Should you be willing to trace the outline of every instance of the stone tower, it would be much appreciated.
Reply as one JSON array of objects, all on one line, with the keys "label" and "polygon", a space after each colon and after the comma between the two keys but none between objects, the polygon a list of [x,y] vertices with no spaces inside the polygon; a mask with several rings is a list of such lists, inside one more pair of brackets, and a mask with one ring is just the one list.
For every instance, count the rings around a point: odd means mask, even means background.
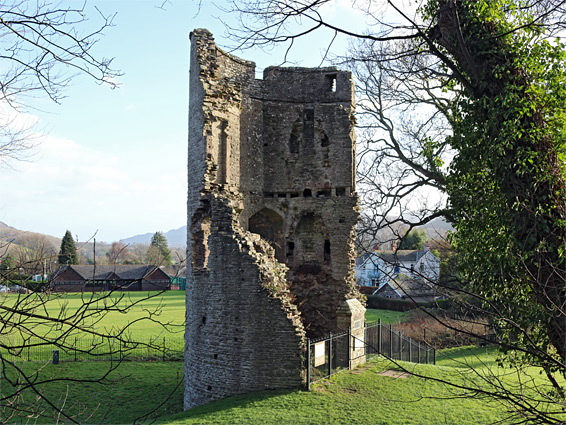
[{"label": "stone tower", "polygon": [[354,250],[353,238],[358,212],[355,191],[355,164],[353,108],[354,98],[351,74],[332,68],[266,68],[262,80],[255,80],[255,64],[226,53],[217,47],[210,31],[199,29],[191,34],[188,178],[188,252],[185,375],[185,409],[231,395],[270,388],[287,388],[301,386],[305,336],[318,336],[337,329],[335,313],[344,300],[358,296],[353,279]]}]

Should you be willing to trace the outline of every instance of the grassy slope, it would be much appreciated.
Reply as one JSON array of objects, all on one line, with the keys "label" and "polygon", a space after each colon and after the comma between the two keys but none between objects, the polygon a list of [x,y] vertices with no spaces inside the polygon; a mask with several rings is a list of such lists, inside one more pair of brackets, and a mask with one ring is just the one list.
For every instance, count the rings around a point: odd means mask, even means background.
[{"label": "grassy slope", "polygon": [[[452,390],[437,382],[412,376],[407,380],[378,375],[382,371],[396,367],[387,361],[382,360],[367,364],[351,372],[344,372],[314,386],[314,391],[271,391],[236,397],[219,401],[162,419],[157,423],[170,425],[193,424],[415,424],[485,424],[503,420],[505,416],[497,404],[485,399],[455,398]],[[448,377],[454,380],[461,379],[457,368],[422,365],[410,365],[414,370],[429,376]]]},{"label": "grassy slope", "polygon": [[[109,376],[110,385],[91,384],[83,382],[69,385],[63,382],[49,384],[45,389],[59,406],[65,402],[79,423],[105,423],[112,424],[131,423],[166,400],[165,405],[150,417],[161,417],[159,423],[168,425],[195,424],[360,424],[473,424],[490,423],[505,418],[496,405],[485,400],[453,398],[452,391],[441,384],[421,378],[398,379],[379,375],[381,371],[397,367],[384,360],[369,363],[351,372],[343,372],[314,386],[314,391],[268,391],[234,397],[179,413],[182,409],[182,385],[175,390],[175,385],[182,376],[182,362],[125,362]],[[44,376],[71,377],[85,381],[102,375],[108,366],[109,362],[87,362],[45,366],[41,372]],[[450,366],[455,360],[443,359],[445,366],[405,365],[427,375],[459,380],[463,369]],[[451,358],[462,359],[462,352],[451,352]],[[54,423],[52,418],[43,418],[36,423]]]}]

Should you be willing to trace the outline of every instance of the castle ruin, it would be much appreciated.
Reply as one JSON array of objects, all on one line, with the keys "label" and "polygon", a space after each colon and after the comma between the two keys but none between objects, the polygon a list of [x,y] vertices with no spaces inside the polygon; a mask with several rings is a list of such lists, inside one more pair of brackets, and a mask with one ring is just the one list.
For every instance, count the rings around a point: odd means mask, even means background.
[{"label": "castle ruin", "polygon": [[185,409],[232,395],[270,388],[291,388],[301,386],[305,337],[315,337],[337,330],[336,311],[345,301],[358,296],[353,277],[354,255],[353,238],[358,212],[355,190],[354,97],[351,74],[332,68],[295,68],[273,67],[265,69],[262,80],[255,79],[255,64],[226,53],[216,46],[210,32],[199,28],[191,34],[188,178],[187,306],[185,362]]}]

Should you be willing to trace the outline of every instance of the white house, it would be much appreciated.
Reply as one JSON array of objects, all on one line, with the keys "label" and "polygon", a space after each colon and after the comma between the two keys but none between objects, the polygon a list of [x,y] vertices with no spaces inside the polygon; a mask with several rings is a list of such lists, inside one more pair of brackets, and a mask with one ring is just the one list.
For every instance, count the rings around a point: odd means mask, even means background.
[{"label": "white house", "polygon": [[386,285],[394,292],[388,291],[393,294],[398,293],[399,297],[404,298],[403,292],[399,286],[399,282],[413,282],[412,287],[420,282],[423,287],[430,287],[439,281],[440,269],[440,261],[431,251],[407,250],[398,250],[396,251],[376,251],[372,253],[368,253],[358,258],[355,268],[355,277],[359,285],[377,287],[374,293],[381,292]]}]

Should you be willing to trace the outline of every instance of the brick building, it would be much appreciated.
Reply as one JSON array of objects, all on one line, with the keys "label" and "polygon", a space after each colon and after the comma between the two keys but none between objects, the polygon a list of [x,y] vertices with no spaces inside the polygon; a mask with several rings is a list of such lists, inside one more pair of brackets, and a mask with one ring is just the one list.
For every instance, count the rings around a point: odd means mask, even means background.
[{"label": "brick building", "polygon": [[147,265],[122,265],[100,266],[76,265],[63,266],[52,275],[49,279],[51,290],[57,292],[86,292],[115,290],[126,291],[145,291],[166,290],[170,289],[170,277],[157,266]]}]

